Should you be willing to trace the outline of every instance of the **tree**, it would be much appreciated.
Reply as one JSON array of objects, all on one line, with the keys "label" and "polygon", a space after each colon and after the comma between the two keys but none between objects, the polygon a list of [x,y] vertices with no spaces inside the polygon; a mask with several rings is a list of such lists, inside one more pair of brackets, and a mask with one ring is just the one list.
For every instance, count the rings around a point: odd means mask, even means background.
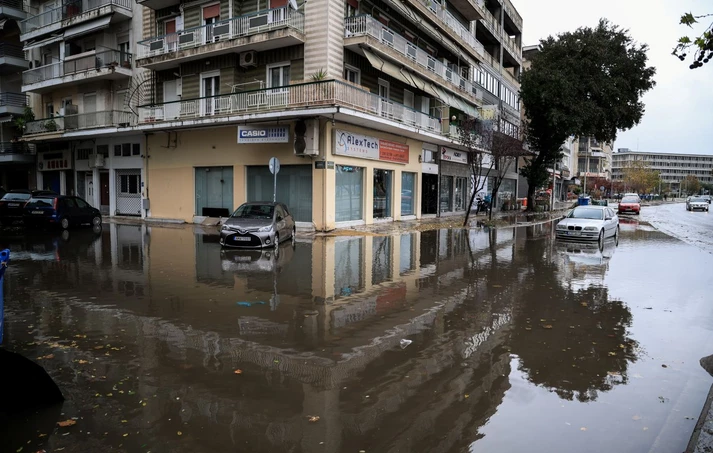
[{"label": "tree", "polygon": [[645,162],[639,160],[626,164],[623,170],[625,186],[629,188],[632,191],[639,193],[650,193],[659,186],[660,180],[660,173],[651,169]]},{"label": "tree", "polygon": [[683,190],[689,195],[693,195],[699,193],[701,189],[701,183],[695,175],[687,175],[681,183]]},{"label": "tree", "polygon": [[592,136],[601,142],[614,142],[618,130],[626,130],[639,123],[644,113],[644,105],[640,100],[641,96],[655,85],[653,78],[656,69],[647,65],[647,54],[648,46],[636,43],[626,31],[610,23],[603,18],[595,28],[584,27],[553,37],[548,37],[540,42],[540,51],[533,56],[530,69],[521,74],[521,96],[527,116],[524,127],[528,144],[537,155],[527,161],[520,174],[528,179],[528,209],[532,211],[535,191],[547,181],[547,171],[560,157],[560,145],[570,136]]},{"label": "tree", "polygon": [[[526,151],[524,150],[522,141],[499,132],[494,132],[492,136],[492,142],[490,150],[492,157],[492,161],[496,170],[493,176],[493,184],[491,188],[491,201],[495,202],[498,191],[507,173],[516,162],[518,157],[525,155]],[[489,217],[492,221],[492,209],[490,208]]]},{"label": "tree", "polygon": [[[693,61],[688,68],[692,69],[696,69],[713,59],[713,21],[696,37],[694,34],[693,39],[687,35],[680,38],[672,53],[682,61],[686,59],[689,51],[694,50]],[[687,26],[692,29],[694,24],[700,23],[698,20],[712,17],[713,13],[696,16],[689,12],[681,16],[680,23]]]},{"label": "tree", "polygon": [[466,208],[466,214],[463,226],[467,226],[471,210],[476,194],[483,190],[487,182],[487,177],[494,165],[494,160],[490,158],[486,168],[484,168],[486,151],[491,146],[493,133],[493,126],[492,121],[484,121],[470,117],[460,122],[459,129],[459,140],[461,145],[467,150],[469,157],[469,162],[473,179],[473,190],[468,204]]}]

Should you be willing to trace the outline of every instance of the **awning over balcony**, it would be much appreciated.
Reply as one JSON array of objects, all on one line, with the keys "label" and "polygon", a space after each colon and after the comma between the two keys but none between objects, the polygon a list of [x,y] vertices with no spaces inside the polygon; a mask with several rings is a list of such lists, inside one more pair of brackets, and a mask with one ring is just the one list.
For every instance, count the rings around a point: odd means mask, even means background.
[{"label": "awning over balcony", "polygon": [[111,20],[111,15],[105,17],[84,23],[70,28],[65,31],[64,35],[64,39],[72,38],[97,31],[108,27]]},{"label": "awning over balcony", "polygon": [[28,43],[23,47],[23,51],[26,51],[45,46],[62,40],[64,36],[60,35],[54,35],[50,37],[42,40],[41,40]]}]

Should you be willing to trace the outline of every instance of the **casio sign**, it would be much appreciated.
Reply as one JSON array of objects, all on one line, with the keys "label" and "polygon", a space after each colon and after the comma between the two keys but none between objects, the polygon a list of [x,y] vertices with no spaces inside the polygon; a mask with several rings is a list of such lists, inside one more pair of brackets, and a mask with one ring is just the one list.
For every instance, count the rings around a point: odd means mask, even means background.
[{"label": "casio sign", "polygon": [[241,130],[240,133],[240,137],[243,138],[250,138],[267,137],[267,131],[263,129],[254,129],[252,130]]}]

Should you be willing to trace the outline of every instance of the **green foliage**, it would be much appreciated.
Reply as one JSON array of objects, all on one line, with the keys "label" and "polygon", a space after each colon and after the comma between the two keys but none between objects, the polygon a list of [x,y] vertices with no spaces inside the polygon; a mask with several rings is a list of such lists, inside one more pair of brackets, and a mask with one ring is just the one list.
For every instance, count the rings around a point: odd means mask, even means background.
[{"label": "green foliage", "polygon": [[311,75],[311,79],[314,81],[320,81],[325,80],[327,76],[327,72],[322,68],[321,68],[316,72]]},{"label": "green foliage", "polygon": [[25,106],[22,116],[16,116],[13,121],[13,125],[18,136],[24,135],[23,134],[27,123],[35,120],[35,116],[33,110],[29,106]]},{"label": "green foliage", "polygon": [[521,174],[529,180],[529,200],[536,190],[548,181],[548,170],[561,158],[560,146],[569,136],[592,136],[601,142],[613,142],[619,130],[626,130],[639,123],[644,113],[644,105],[640,100],[643,94],[654,86],[655,67],[647,66],[647,54],[648,46],[636,43],[627,31],[602,19],[595,28],[584,27],[554,37],[550,36],[540,42],[540,51],[533,56],[530,69],[522,74],[520,94],[528,117],[524,127],[530,148],[538,154],[529,160],[521,170]]},{"label": "green foliage", "polygon": [[684,192],[690,195],[698,194],[702,187],[700,182],[695,175],[687,175],[680,184]]},{"label": "green foliage", "polygon": [[[688,68],[692,69],[696,69],[713,59],[713,23],[711,23],[696,37],[683,36],[679,39],[677,45],[671,53],[682,61],[686,60],[689,51],[693,51],[693,61]],[[708,14],[696,16],[689,12],[682,15],[680,19],[680,24],[685,25],[692,29],[694,25],[699,23],[699,20],[713,16],[713,14]]]}]

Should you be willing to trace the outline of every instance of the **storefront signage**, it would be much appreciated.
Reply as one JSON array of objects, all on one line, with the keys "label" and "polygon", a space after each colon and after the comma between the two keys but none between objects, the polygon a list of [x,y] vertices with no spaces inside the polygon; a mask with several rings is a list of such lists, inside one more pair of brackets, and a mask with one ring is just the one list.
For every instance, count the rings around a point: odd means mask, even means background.
[{"label": "storefront signage", "polygon": [[38,153],[37,157],[38,163],[38,171],[49,171],[66,170],[71,169],[71,161],[69,151],[58,151],[56,152]]},{"label": "storefront signage", "polygon": [[237,143],[242,144],[269,143],[289,143],[289,126],[260,127],[256,126],[238,126],[238,136]]},{"label": "storefront signage", "polygon": [[407,164],[409,161],[409,146],[404,144],[362,135],[340,130],[335,130],[335,145],[333,151],[334,155],[341,155],[368,159],[386,161]]},{"label": "storefront signage", "polygon": [[326,167],[326,161],[315,161],[315,169],[325,169]]},{"label": "storefront signage", "polygon": [[467,153],[463,151],[458,151],[444,147],[441,147],[441,152],[440,157],[442,161],[447,161],[465,164],[468,164]]}]

